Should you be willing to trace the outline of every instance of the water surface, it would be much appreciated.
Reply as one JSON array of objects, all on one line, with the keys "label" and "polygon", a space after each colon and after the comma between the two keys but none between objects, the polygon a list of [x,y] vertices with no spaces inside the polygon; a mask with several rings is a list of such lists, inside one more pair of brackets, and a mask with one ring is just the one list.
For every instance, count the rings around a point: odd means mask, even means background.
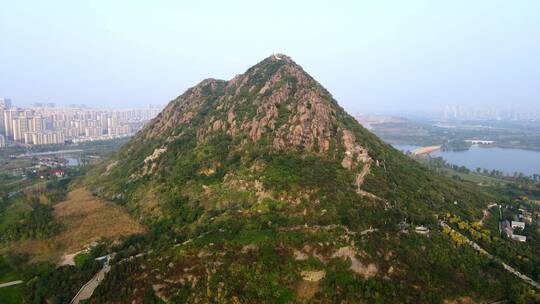
[{"label": "water surface", "polygon": [[[468,151],[436,151],[429,154],[433,157],[441,157],[449,163],[466,167],[472,170],[479,168],[491,170],[498,170],[510,175],[514,174],[514,172],[521,172],[527,175],[540,174],[540,151],[536,151],[520,149],[510,149],[494,147],[481,147],[477,145],[473,145]],[[419,147],[414,145],[392,145],[397,149],[403,151],[411,151]]]}]

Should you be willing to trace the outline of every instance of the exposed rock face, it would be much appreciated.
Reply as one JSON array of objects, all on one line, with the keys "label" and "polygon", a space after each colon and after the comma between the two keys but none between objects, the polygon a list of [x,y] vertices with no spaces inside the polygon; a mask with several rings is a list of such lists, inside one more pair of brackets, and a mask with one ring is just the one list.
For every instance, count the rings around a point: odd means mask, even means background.
[{"label": "exposed rock face", "polygon": [[241,144],[257,143],[263,141],[270,144],[272,149],[286,151],[293,149],[304,152],[340,157],[342,166],[350,170],[364,168],[356,183],[359,188],[365,175],[369,173],[369,164],[371,160],[368,149],[360,144],[352,131],[341,125],[336,118],[344,112],[327,91],[288,57],[284,55],[274,55],[229,81],[209,79],[203,81],[170,103],[156,119],[140,135],[141,142],[167,136],[164,146],[157,147],[145,157],[144,162],[148,167],[139,176],[155,172],[151,163],[159,162],[159,156],[167,149],[167,145],[188,132],[190,128],[196,130],[197,142],[203,143],[214,134],[222,133],[241,139]]},{"label": "exposed rock face", "polygon": [[313,270],[311,271],[302,271],[301,274],[302,278],[307,281],[316,282],[317,282],[324,278],[325,274],[325,271],[323,270]]},{"label": "exposed rock face", "polygon": [[371,161],[371,159],[368,154],[368,151],[364,148],[356,143],[356,140],[353,134],[348,130],[343,130],[343,142],[346,150],[345,152],[345,156],[342,162],[343,167],[350,169],[354,166],[355,160],[360,161],[364,163]]},{"label": "exposed rock face", "polygon": [[378,270],[376,264],[372,263],[365,265],[357,259],[356,255],[357,255],[356,251],[350,247],[341,247],[331,256],[345,259],[351,259],[351,264],[350,269],[356,273],[364,277],[365,278],[369,278],[377,274]]},{"label": "exposed rock face", "polygon": [[[258,74],[267,72],[262,70],[265,66],[255,68],[227,83],[223,91],[232,91],[236,94],[258,91],[254,99],[250,101],[244,100],[235,103],[227,101],[234,99],[229,96],[220,97],[222,104],[217,107],[222,111],[228,111],[226,122],[214,116],[208,119],[212,123],[212,127],[207,129],[205,134],[201,132],[200,137],[214,131],[223,131],[234,136],[239,131],[247,133],[252,141],[258,141],[264,134],[272,133],[274,149],[288,149],[295,146],[302,146],[309,150],[316,149],[324,152],[328,150],[330,141],[333,122],[330,118],[333,111],[320,94],[315,94],[310,88],[317,83],[287,57],[270,57],[267,61],[280,67],[263,85],[260,89],[249,80],[253,78],[261,78]],[[249,119],[238,121],[235,114],[249,101],[256,106],[255,115]]]}]

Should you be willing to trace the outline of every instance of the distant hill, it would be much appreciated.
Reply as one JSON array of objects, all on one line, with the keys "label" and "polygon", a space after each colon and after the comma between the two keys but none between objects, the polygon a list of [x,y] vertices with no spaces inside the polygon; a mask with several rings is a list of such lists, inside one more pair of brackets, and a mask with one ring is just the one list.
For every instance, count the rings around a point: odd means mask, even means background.
[{"label": "distant hill", "polygon": [[138,253],[138,257],[116,264],[91,299],[93,303],[126,302],[143,298],[178,303],[287,303],[471,303],[518,297],[527,292],[525,287],[502,269],[478,254],[470,247],[458,245],[440,230],[437,216],[452,214],[471,221],[482,216],[482,209],[494,198],[480,190],[438,175],[403,155],[368,131],[340,107],[332,95],[288,56],[278,54],[269,57],[229,81],[206,79],[174,100],[112,159],[90,174],[86,182],[95,194],[115,201],[126,206],[149,227],[149,234],[126,245],[123,252]]}]

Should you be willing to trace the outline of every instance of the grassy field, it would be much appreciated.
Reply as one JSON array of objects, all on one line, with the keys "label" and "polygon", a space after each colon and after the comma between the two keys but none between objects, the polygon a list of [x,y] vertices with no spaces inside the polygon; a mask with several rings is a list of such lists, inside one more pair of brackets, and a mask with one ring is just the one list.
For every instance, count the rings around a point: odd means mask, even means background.
[{"label": "grassy field", "polygon": [[81,265],[90,258],[90,254],[85,252],[77,254],[74,258],[74,261],[77,267]]},{"label": "grassy field", "polygon": [[20,220],[20,215],[28,211],[30,207],[26,204],[21,203],[21,199],[13,203],[7,207],[6,207],[4,212],[0,213],[0,229],[3,229],[2,230],[6,227]]},{"label": "grassy field", "polygon": [[21,279],[22,278],[18,277],[16,271],[14,271],[4,259],[0,256],[0,284],[12,281]]},{"label": "grassy field", "polygon": [[443,168],[439,171],[450,177],[457,175],[463,180],[478,184],[489,185],[505,184],[509,182],[504,180],[504,179],[477,174],[472,172],[468,173],[459,172],[455,170]]},{"label": "grassy field", "polygon": [[[4,304],[21,303],[22,299],[21,294],[23,285],[22,284],[1,288],[0,289],[0,303]],[[5,261],[0,255],[0,284],[22,279],[17,275],[17,271],[13,270]]]},{"label": "grassy field", "polygon": [[33,165],[35,165],[35,163],[32,159],[26,158],[19,158],[15,159],[4,159],[0,164],[0,170],[7,171],[23,168],[29,167]]},{"label": "grassy field", "polygon": [[64,228],[61,233],[49,239],[41,240],[23,240],[9,245],[4,251],[10,251],[18,253],[29,253],[33,262],[44,261],[52,261],[57,262],[63,254],[72,253],[83,249],[94,241],[98,241],[102,238],[115,239],[121,236],[143,232],[144,228],[136,220],[132,219],[122,207],[116,204],[102,200],[91,195],[87,190],[80,188],[69,192],[66,200],[55,205],[54,208],[54,218],[59,221]]},{"label": "grassy field", "polygon": [[10,286],[8,287],[0,288],[0,303],[5,304],[17,304],[22,303],[22,294],[23,284],[19,284],[19,285]]}]

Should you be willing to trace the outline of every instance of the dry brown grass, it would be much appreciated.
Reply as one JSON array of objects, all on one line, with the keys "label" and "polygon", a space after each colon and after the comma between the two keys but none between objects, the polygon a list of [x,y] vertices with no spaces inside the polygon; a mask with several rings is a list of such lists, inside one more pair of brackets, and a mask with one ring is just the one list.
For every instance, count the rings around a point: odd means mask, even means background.
[{"label": "dry brown grass", "polygon": [[465,296],[463,296],[456,299],[448,300],[450,299],[444,300],[443,304],[474,304],[479,302],[475,302],[471,297]]},{"label": "dry brown grass", "polygon": [[93,196],[85,188],[79,188],[74,190],[69,193],[66,200],[54,206],[54,213],[55,219],[61,223],[64,228],[61,233],[50,239],[44,240],[25,240],[12,245],[9,250],[16,252],[25,252],[30,254],[34,261],[39,261],[48,260],[57,261],[64,254],[75,252],[85,248],[91,243],[102,238],[115,239],[121,236],[144,232],[144,227],[139,224],[136,220],[132,219],[122,207],[118,205]]},{"label": "dry brown grass", "polygon": [[310,282],[312,281],[301,280],[298,285],[296,290],[298,298],[302,300],[308,300],[312,299],[319,290],[319,282]]}]

